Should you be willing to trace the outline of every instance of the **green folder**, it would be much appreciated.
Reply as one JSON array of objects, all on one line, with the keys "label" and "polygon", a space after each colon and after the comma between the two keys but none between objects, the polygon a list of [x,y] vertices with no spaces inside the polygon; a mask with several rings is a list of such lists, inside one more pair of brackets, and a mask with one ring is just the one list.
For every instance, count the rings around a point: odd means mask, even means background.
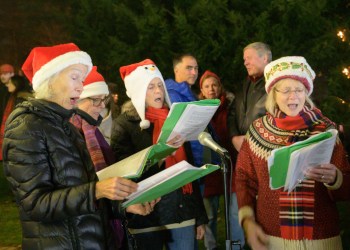
[{"label": "green folder", "polygon": [[[203,118],[204,122],[202,121],[200,128],[203,128],[202,133],[220,104],[220,99],[208,99],[210,100],[205,100],[190,102],[178,103],[174,103],[171,107],[169,114],[161,130],[161,134],[157,144],[155,144],[128,157],[97,172],[99,180],[101,180],[115,176],[119,176],[131,179],[139,178],[148,168],[177,150],[177,149],[166,144],[170,135],[182,116],[188,105],[194,105],[203,107],[205,109],[206,106],[212,107],[216,107],[216,109],[211,109],[210,115]],[[192,127],[185,127],[184,131],[192,131]]]},{"label": "green folder", "polygon": [[[141,190],[139,190],[135,193],[131,194],[128,199],[124,202],[122,204],[123,207],[127,207],[134,204],[137,204],[151,201],[171,192],[193,181],[211,173],[221,168],[217,165],[207,164],[201,167],[195,167],[191,165],[186,161],[182,161],[138,183]],[[142,185],[147,182],[149,185]],[[165,172],[171,172],[169,175]]]},{"label": "green folder", "polygon": [[305,140],[291,145],[292,146],[287,146],[274,150],[274,159],[273,163],[269,168],[270,181],[270,185],[272,189],[276,189],[280,188],[284,186],[286,181],[290,159],[291,154],[295,151],[307,146],[317,143],[332,137],[332,132],[326,131],[312,136]]},{"label": "green folder", "polygon": [[159,161],[163,159],[172,153],[177,150],[177,148],[171,147],[163,143],[157,143],[138,152],[132,155],[97,172],[97,175],[100,181],[111,177],[118,176],[130,179],[135,179],[141,177],[142,173]]},{"label": "green folder", "polygon": [[[188,105],[207,106],[213,107],[217,107],[221,104],[219,99],[204,99],[204,100],[189,102],[173,103],[169,115],[164,123],[160,136],[161,137],[157,140],[164,143],[168,141],[169,137],[172,132],[186,109]],[[215,112],[209,117],[207,117],[209,121],[208,120],[208,124],[210,120],[211,119]],[[203,132],[207,124],[207,122],[203,130]]]}]

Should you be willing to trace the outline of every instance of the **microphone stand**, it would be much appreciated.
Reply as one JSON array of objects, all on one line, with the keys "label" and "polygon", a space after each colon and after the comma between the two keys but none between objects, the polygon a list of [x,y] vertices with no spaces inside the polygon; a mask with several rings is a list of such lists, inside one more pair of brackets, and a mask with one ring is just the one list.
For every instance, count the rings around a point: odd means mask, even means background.
[{"label": "microphone stand", "polygon": [[[230,231],[231,230],[230,225],[229,213],[230,201],[231,185],[233,184],[231,183],[232,177],[232,162],[230,156],[228,152],[223,153],[225,154],[220,154],[221,160],[221,169],[223,173],[224,187],[224,193],[225,215],[225,219],[226,237],[225,246],[226,246],[225,250],[232,250],[232,245],[239,245],[239,246],[241,250],[241,244],[239,240],[231,240],[231,236]],[[229,169],[231,174],[229,176]],[[230,180],[228,180],[228,177],[230,177]],[[229,186],[227,185],[230,184]]]}]

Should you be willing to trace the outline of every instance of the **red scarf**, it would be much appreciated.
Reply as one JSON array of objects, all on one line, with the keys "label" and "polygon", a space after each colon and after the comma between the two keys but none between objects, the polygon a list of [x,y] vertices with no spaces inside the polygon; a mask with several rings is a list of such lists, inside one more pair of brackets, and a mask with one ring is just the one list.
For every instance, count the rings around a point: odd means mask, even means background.
[{"label": "red scarf", "polygon": [[[280,211],[284,211],[280,215],[280,228],[282,238],[290,240],[314,239],[313,233],[315,202],[315,181],[311,180],[304,180],[303,183],[290,193],[281,190],[279,200]],[[295,142],[304,140],[313,135],[324,131],[334,126],[334,123],[324,116],[318,108],[310,109],[305,106],[301,112],[297,116],[293,117],[288,116],[278,109],[275,110],[274,116],[268,113],[268,116],[273,125],[282,130],[289,131],[288,144],[292,144]],[[306,213],[302,215],[298,213],[300,210],[295,208],[299,208]]]},{"label": "red scarf", "polygon": [[[169,109],[165,107],[159,109],[151,107],[147,107],[145,117],[152,123],[154,123],[153,138],[153,144],[156,144],[162,127],[169,112]],[[171,167],[173,165],[183,160],[187,160],[186,154],[185,151],[184,146],[181,146],[171,155],[166,158],[165,163],[165,168]],[[191,194],[193,190],[192,188],[192,184],[190,183],[182,187],[183,193],[186,194]]]},{"label": "red scarf", "polygon": [[83,133],[89,153],[93,162],[95,169],[96,172],[106,167],[107,165],[104,158],[103,154],[98,141],[95,134],[97,127],[89,124],[89,123],[84,120],[78,115],[74,115],[71,119],[71,123]]},{"label": "red scarf", "polygon": [[269,119],[271,119],[272,124],[281,129],[289,131],[293,133],[288,139],[288,145],[289,145],[298,141],[301,141],[306,139],[310,136],[324,131],[331,126],[335,126],[335,124],[322,114],[320,110],[316,108],[310,109],[306,106],[304,107],[297,116],[293,117],[288,116],[277,108],[275,112],[274,116],[268,113]]},{"label": "red scarf", "polygon": [[3,114],[0,131],[0,160],[2,160],[3,159],[2,154],[2,148],[4,136],[4,132],[7,119],[9,115],[10,115],[14,108],[15,104],[15,99],[16,99],[15,95],[11,94],[9,98]]}]

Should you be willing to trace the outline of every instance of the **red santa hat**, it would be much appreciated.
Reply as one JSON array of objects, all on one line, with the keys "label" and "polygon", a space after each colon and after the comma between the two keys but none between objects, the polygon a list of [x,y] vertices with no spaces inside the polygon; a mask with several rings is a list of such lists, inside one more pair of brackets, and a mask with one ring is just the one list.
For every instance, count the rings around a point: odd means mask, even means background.
[{"label": "red santa hat", "polygon": [[97,66],[93,66],[92,70],[86,78],[84,82],[83,92],[81,93],[80,98],[81,99],[82,99],[93,96],[100,95],[108,95],[109,93],[108,87],[103,77],[100,73],[97,72]]},{"label": "red santa hat", "polygon": [[10,73],[14,73],[14,67],[12,65],[8,64],[2,64],[0,67],[0,74]]},{"label": "red santa hat", "polygon": [[54,46],[46,47],[37,47],[33,48],[28,57],[24,63],[22,67],[24,73],[32,84],[34,91],[47,79],[55,74],[68,67],[75,64],[83,64],[88,66],[88,72],[90,72],[92,67],[92,62],[90,57],[87,53],[82,51],[73,43],[68,43]]},{"label": "red santa hat", "polygon": [[120,72],[121,76],[124,81],[126,89],[126,95],[130,98],[138,113],[141,119],[140,126],[143,129],[150,127],[150,122],[145,119],[145,103],[147,88],[150,82],[156,77],[160,78],[163,84],[165,91],[165,101],[170,108],[170,101],[163,78],[161,73],[153,61],[149,59],[147,59],[140,62],[120,67]]},{"label": "red santa hat", "polygon": [[265,84],[265,89],[268,94],[273,86],[280,80],[287,78],[291,78],[300,81],[304,85],[307,90],[309,97],[313,91],[313,81],[315,77],[315,73],[307,62],[305,58],[300,56],[290,56],[286,57],[283,57],[271,62],[265,66],[264,73],[266,83]]}]

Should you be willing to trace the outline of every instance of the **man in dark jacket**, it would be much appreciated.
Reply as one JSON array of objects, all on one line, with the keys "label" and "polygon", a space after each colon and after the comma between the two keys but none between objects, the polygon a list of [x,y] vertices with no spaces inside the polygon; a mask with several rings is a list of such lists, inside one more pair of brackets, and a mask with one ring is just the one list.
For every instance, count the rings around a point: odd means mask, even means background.
[{"label": "man in dark jacket", "polygon": [[[263,75],[265,66],[272,60],[272,54],[269,46],[261,42],[256,42],[248,45],[244,48],[243,53],[244,64],[248,72],[248,76],[243,85],[240,92],[237,93],[235,99],[229,109],[227,121],[228,122],[227,126],[229,130],[229,135],[236,150],[239,152],[246,133],[251,123],[256,119],[266,114],[265,106],[266,96],[264,75]],[[230,201],[230,214],[231,236],[231,240],[240,240],[242,245],[244,245],[244,237],[242,229],[238,225],[238,209],[236,193],[232,193]],[[237,245],[233,247],[236,249]]]},{"label": "man in dark jacket", "polygon": [[248,76],[241,89],[241,92],[237,93],[235,100],[231,105],[228,117],[228,122],[229,132],[235,149],[239,152],[241,146],[245,135],[251,123],[256,119],[266,114],[265,105],[266,97],[265,82],[263,74],[265,66],[272,60],[272,54],[268,45],[260,42],[256,42],[248,45],[244,48],[243,53],[244,64],[248,72]]}]

